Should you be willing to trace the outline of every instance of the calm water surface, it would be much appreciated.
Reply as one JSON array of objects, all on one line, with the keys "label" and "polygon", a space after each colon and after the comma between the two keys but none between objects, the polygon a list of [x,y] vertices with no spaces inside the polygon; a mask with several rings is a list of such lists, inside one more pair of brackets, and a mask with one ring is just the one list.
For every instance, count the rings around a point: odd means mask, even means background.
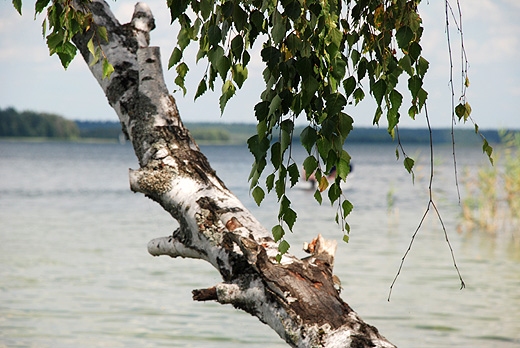
[{"label": "calm water surface", "polygon": [[[146,250],[147,242],[153,238],[170,234],[177,224],[156,204],[141,195],[130,193],[127,176],[129,168],[137,168],[137,162],[130,146],[112,144],[34,143],[0,141],[0,347],[286,347],[275,333],[252,316],[220,304],[192,302],[191,289],[210,287],[221,280],[216,271],[202,261],[151,257]],[[381,145],[360,145],[349,148],[356,165],[346,193],[355,206],[350,222],[352,228],[350,244],[339,243],[335,271],[343,282],[343,298],[365,319],[399,347],[520,347],[520,255],[508,236],[493,238],[457,233],[459,215],[449,148],[437,149],[435,197],[448,231],[458,264],[467,287],[459,292],[459,281],[439,222],[433,215],[427,219],[414,244],[388,303],[388,291],[411,237],[427,205],[428,149],[409,147],[408,152],[418,158],[415,185],[394,156],[395,148]],[[267,227],[275,223],[277,207],[272,196],[258,209],[249,195],[247,179],[252,158],[245,147],[202,147],[218,174]],[[302,184],[290,195],[299,215],[295,233],[289,236],[293,253],[301,256],[300,246],[318,233],[341,240],[341,233],[333,221],[336,208],[315,203],[310,192]],[[459,149],[458,166],[472,169],[485,161],[479,149]],[[387,197],[393,197],[393,206],[388,206]]]}]

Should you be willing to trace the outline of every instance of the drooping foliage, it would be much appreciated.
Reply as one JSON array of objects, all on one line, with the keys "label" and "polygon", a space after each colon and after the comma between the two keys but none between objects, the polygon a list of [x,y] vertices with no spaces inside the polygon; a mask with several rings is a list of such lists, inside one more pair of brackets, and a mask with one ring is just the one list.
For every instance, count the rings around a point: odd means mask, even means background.
[{"label": "drooping foliage", "polygon": [[[345,219],[354,208],[340,188],[350,171],[350,154],[343,148],[355,121],[345,108],[357,105],[368,93],[376,103],[373,123],[379,125],[384,122],[390,136],[394,137],[402,114],[413,119],[425,109],[428,94],[422,85],[430,64],[422,54],[421,40],[423,32],[422,21],[418,11],[419,0],[167,0],[172,22],[178,22],[180,26],[176,46],[171,54],[168,67],[176,70],[175,83],[186,93],[185,82],[190,68],[184,54],[191,43],[198,45],[196,61],[207,61],[207,68],[195,92],[195,100],[209,90],[221,89],[220,108],[222,112],[238,88],[242,87],[248,76],[248,65],[254,50],[259,49],[261,60],[266,64],[263,73],[265,88],[253,110],[257,120],[257,133],[247,141],[255,160],[249,177],[252,195],[259,205],[264,198],[266,190],[277,195],[279,206],[278,223],[272,230],[274,238],[280,242],[280,256],[290,247],[284,238],[287,229],[292,230],[297,217],[287,193],[287,188],[295,185],[303,175],[307,180],[312,174],[318,184],[314,198],[321,203],[323,196],[338,207],[336,219],[344,229],[344,240],[348,241],[349,226]],[[46,12],[43,28],[51,54],[57,54],[65,68],[75,56],[76,48],[70,39],[82,30],[94,29],[88,45],[95,62],[103,58],[103,76],[109,77],[113,70],[100,46],[107,38],[106,28],[94,26],[91,14],[83,8],[86,0],[36,0],[35,14]],[[301,143],[308,153],[303,163],[296,163],[291,153],[293,135],[297,118],[306,120],[307,125],[300,134]],[[460,103],[454,108],[453,117],[466,121],[472,111],[463,93]],[[405,169],[411,173],[415,162],[401,150]],[[13,0],[13,5],[21,14],[21,0]],[[491,148],[484,138],[484,151],[491,155]],[[464,90],[470,83],[465,72]],[[334,170],[336,174],[332,179],[328,174]]]},{"label": "drooping foliage", "polygon": [[[262,40],[261,57],[266,66],[263,72],[265,89],[254,109],[258,123],[257,132],[247,143],[255,159],[250,176],[252,194],[259,205],[265,196],[264,187],[269,191],[274,190],[280,203],[279,222],[272,231],[276,240],[283,239],[286,227],[291,231],[297,216],[286,193],[286,187],[295,185],[300,178],[300,164],[295,162],[291,155],[291,142],[296,118],[305,118],[308,124],[299,136],[308,154],[303,163],[304,175],[307,179],[313,172],[318,184],[314,197],[321,203],[325,193],[332,204],[338,204],[337,219],[341,219],[348,240],[349,227],[344,218],[352,211],[352,205],[342,193],[340,183],[349,173],[350,156],[343,146],[353,126],[353,118],[345,111],[348,104],[356,105],[370,92],[377,104],[373,120],[373,124],[380,124],[382,117],[386,118],[388,132],[393,136],[401,115],[404,97],[397,87],[400,80],[407,82],[410,103],[405,111],[412,119],[422,110],[428,95],[423,86],[423,80],[430,63],[423,57],[420,42],[423,31],[422,22],[417,9],[420,0],[305,0],[254,0],[250,1],[170,0],[168,4],[171,11],[172,21],[178,21],[181,27],[176,47],[170,58],[169,65],[177,70],[176,82],[183,90],[188,67],[183,58],[186,47],[193,41],[198,41],[197,60],[207,58],[208,68],[197,89],[195,99],[209,88],[214,90],[216,80],[222,81],[221,110],[247,77],[252,48],[256,41]],[[404,157],[404,166],[411,172],[414,163],[410,157]],[[262,186],[260,178],[266,168],[271,168]],[[337,175],[329,180],[327,174],[335,168]],[[279,251],[284,252],[288,245],[282,241]]]}]

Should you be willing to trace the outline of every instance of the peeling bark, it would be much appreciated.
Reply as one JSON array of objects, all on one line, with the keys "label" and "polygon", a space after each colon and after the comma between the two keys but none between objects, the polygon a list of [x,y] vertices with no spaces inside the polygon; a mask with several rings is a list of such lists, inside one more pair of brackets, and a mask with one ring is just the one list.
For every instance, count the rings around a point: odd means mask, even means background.
[{"label": "peeling bark", "polygon": [[218,177],[181,121],[174,98],[170,95],[164,82],[159,49],[149,46],[149,33],[155,26],[152,14],[147,5],[138,2],[131,23],[122,25],[117,21],[104,1],[95,0],[84,4],[93,14],[96,25],[107,27],[109,42],[101,46],[115,70],[110,79],[103,79],[101,62],[90,66],[91,57],[86,45],[92,32],[76,36],[74,40],[119,118],[125,133],[133,144],[140,168],[129,173],[131,191],[142,193],[157,202],[179,222],[180,227],[170,236],[155,239],[149,242],[148,249],[151,255],[202,259],[212,264],[221,274],[223,282],[208,289],[193,290],[193,298],[197,301],[216,301],[222,304],[230,304],[255,316],[275,330],[279,336],[292,346],[299,347],[394,347],[373,327],[364,322],[340,297],[333,273],[333,263],[336,244],[319,236],[308,245],[309,257],[301,260],[289,254],[284,255],[280,263],[276,262],[277,246],[270,234],[228,189]]}]

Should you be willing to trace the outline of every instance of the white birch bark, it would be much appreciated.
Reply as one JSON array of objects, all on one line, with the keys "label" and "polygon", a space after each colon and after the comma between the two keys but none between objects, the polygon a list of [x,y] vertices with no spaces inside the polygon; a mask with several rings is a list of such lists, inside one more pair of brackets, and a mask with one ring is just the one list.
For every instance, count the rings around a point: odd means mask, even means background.
[{"label": "white birch bark", "polygon": [[276,262],[277,246],[270,234],[228,189],[217,176],[181,121],[174,98],[169,94],[163,78],[159,49],[155,47],[148,47],[150,30],[154,29],[154,20],[147,4],[137,3],[131,24],[120,25],[104,1],[96,0],[86,3],[87,10],[92,12],[96,24],[107,28],[109,41],[101,47],[115,70],[110,79],[103,79],[101,62],[90,66],[91,58],[86,45],[93,33],[78,34],[74,40],[119,118],[124,131],[132,143],[140,165],[139,169],[129,171],[130,186],[133,191],[142,193],[157,202],[179,222],[180,227],[170,236],[155,239],[149,242],[148,251],[155,256],[185,257],[206,260],[222,275],[223,282],[209,289],[193,290],[194,300],[213,300],[223,304],[230,304],[255,316],[274,330],[289,344],[296,347],[394,347],[373,327],[365,323],[340,297],[334,285],[332,269],[336,244],[319,236],[309,244],[310,257],[301,260],[289,254],[284,255],[281,263]]}]

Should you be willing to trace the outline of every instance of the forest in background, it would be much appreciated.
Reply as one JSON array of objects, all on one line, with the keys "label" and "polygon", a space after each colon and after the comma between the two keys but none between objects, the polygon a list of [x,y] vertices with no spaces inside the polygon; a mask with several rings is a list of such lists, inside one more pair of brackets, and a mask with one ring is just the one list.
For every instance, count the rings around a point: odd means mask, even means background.
[{"label": "forest in background", "polygon": [[[95,139],[107,141],[120,141],[122,134],[121,124],[117,121],[72,121],[58,115],[31,111],[18,112],[13,108],[0,109],[0,137],[9,137],[13,138],[24,137],[52,138],[74,140],[84,140]],[[197,141],[202,144],[245,144],[248,138],[256,133],[256,125],[244,123],[214,123],[210,122],[198,123],[186,122],[186,126]],[[393,143],[393,141],[384,127],[362,127],[353,129],[348,138],[349,143]],[[430,134],[427,128],[400,128],[399,137],[402,142],[411,143],[428,143]],[[471,129],[455,129],[455,137],[457,144],[481,144],[481,138]],[[432,129],[433,142],[439,144],[452,142],[451,128],[444,129]],[[490,143],[501,143],[501,138],[498,130],[483,130],[482,133]],[[297,141],[304,127],[296,127],[293,140]]]}]

